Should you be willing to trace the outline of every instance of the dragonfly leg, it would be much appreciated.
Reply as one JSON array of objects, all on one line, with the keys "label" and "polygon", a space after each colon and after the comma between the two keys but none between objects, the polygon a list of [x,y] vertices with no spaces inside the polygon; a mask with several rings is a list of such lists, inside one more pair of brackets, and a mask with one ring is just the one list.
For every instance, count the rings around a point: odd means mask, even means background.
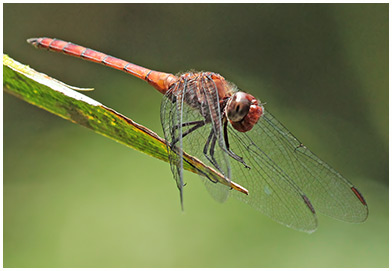
[{"label": "dragonfly leg", "polygon": [[220,168],[214,157],[215,151],[215,146],[217,139],[215,135],[214,133],[214,135],[211,142],[210,147],[210,152],[209,150],[210,157],[213,162],[212,162],[217,169],[222,173],[224,172],[220,169]]},{"label": "dragonfly leg", "polygon": [[210,158],[206,156],[208,156],[207,154],[209,145],[211,140],[213,136],[213,130],[212,130],[209,135],[207,139],[206,143],[204,147],[203,152],[207,159],[208,159]]},{"label": "dragonfly leg", "polygon": [[227,123],[228,125],[227,119],[225,122],[224,120],[224,125],[223,129],[224,135],[224,139],[226,147],[226,151],[230,157],[231,157],[237,161],[241,163],[246,167],[244,168],[249,168],[250,170],[250,166],[248,166],[245,162],[242,157],[241,157],[236,154],[230,149],[228,136],[227,129]]},{"label": "dragonfly leg", "polygon": [[[195,170],[204,175],[204,177],[205,177],[210,181],[213,183],[215,183],[215,184],[219,182],[218,180],[214,180],[207,174],[202,170],[199,169],[192,164],[188,162],[188,166],[189,165],[195,169]],[[230,189],[232,189],[231,187]]]},{"label": "dragonfly leg", "polygon": [[[198,124],[203,123],[205,122],[202,120],[198,120],[200,121],[193,121],[182,123],[181,127],[184,127]],[[172,129],[173,134],[175,130],[179,128],[179,125],[177,125],[179,124],[175,125]]]},{"label": "dragonfly leg", "polygon": [[[214,150],[216,142],[216,137],[213,129],[212,129],[207,139],[206,143],[204,147],[203,152],[208,161],[214,166],[222,173],[223,173],[221,169],[216,161],[214,157]],[[209,150],[209,156],[208,153],[208,148]]]},{"label": "dragonfly leg", "polygon": [[[193,121],[195,122],[184,123],[183,122],[182,127],[190,126],[191,125],[195,125],[183,133],[182,134],[182,138],[183,138],[187,135],[201,127],[205,125],[205,122],[203,121]],[[176,138],[171,141],[173,142],[170,142],[170,147],[172,147],[179,141],[179,137]],[[173,133],[174,135],[174,132]]]}]

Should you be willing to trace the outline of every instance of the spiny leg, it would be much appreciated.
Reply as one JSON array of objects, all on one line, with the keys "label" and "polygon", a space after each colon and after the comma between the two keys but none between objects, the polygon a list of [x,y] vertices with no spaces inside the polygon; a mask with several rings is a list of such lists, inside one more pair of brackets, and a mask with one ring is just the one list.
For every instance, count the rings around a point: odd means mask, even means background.
[{"label": "spiny leg", "polygon": [[[181,127],[184,127],[194,125],[201,123],[205,123],[204,122],[203,120],[197,120],[199,121],[194,121],[186,122],[181,124]],[[174,125],[172,129],[172,133],[174,133],[175,130],[179,128],[180,125],[178,124],[176,125]]]},{"label": "spiny leg", "polygon": [[[198,172],[206,177],[207,179],[213,183],[219,183],[219,181],[215,179],[212,179],[212,176],[210,176],[205,172],[202,170],[198,168],[194,165],[193,164],[188,162],[189,161],[186,161],[188,165],[195,169]],[[230,189],[232,189],[231,187]]]},{"label": "spiny leg", "polygon": [[228,154],[228,155],[237,161],[243,164],[245,167],[250,169],[250,166],[247,165],[243,159],[243,158],[234,153],[230,148],[229,143],[227,128],[228,123],[226,119],[224,122],[223,133],[224,131],[224,139],[226,147],[226,150],[225,150]]},{"label": "spiny leg", "polygon": [[[181,134],[182,138],[183,138],[187,135],[201,127],[205,125],[205,122],[203,121],[195,121],[190,124],[189,123],[185,123],[181,126],[184,127],[192,125],[195,125],[183,133]],[[170,142],[170,146],[172,147],[178,142],[180,138],[178,137],[174,139]],[[174,132],[173,133],[174,135]]]},{"label": "spiny leg", "polygon": [[[219,171],[223,173],[221,169],[215,159],[213,155],[214,155],[214,150],[216,141],[216,137],[214,131],[214,129],[211,129],[211,131],[207,139],[206,143],[204,147],[203,152],[208,161],[216,167]],[[210,155],[210,156],[206,153],[208,153],[208,149],[210,149],[209,153]]]},{"label": "spiny leg", "polygon": [[223,173],[223,172],[219,166],[219,165],[215,159],[214,155],[215,153],[215,146],[217,139],[217,138],[214,133],[214,135],[211,142],[210,147],[210,152],[209,150],[210,157],[212,161],[212,162],[217,169],[222,173]]}]

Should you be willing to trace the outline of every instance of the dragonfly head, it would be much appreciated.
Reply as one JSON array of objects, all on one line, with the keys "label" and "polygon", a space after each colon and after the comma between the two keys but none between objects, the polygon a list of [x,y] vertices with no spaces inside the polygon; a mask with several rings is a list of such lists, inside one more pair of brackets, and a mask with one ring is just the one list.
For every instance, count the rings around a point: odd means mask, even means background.
[{"label": "dragonfly head", "polygon": [[259,101],[249,94],[241,91],[233,94],[229,99],[226,105],[225,109],[225,113],[230,122],[235,129],[241,132],[246,132],[252,129],[257,122],[264,111],[263,106],[259,105]]}]

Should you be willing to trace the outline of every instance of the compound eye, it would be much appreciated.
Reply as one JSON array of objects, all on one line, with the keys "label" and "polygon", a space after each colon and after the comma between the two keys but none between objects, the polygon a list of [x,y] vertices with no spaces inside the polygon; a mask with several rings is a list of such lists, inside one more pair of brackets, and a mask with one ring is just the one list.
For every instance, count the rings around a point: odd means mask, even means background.
[{"label": "compound eye", "polygon": [[241,92],[238,92],[232,96],[227,106],[226,112],[229,119],[234,122],[238,122],[242,120],[248,113],[251,105],[251,101],[247,98],[245,93]]}]

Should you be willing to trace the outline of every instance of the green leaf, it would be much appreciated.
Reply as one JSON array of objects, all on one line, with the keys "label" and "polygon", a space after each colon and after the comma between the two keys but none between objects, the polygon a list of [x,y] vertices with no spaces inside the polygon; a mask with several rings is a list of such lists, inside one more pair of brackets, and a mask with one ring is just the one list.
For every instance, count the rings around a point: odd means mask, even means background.
[{"label": "green leaf", "polygon": [[[110,108],[74,90],[92,90],[90,89],[82,89],[70,86],[35,70],[16,61],[6,55],[3,55],[3,85],[5,91],[27,102],[50,112],[70,121],[88,128],[98,133],[132,148],[159,159],[167,162],[169,161],[166,144],[165,140],[161,138],[154,132]],[[239,185],[229,180],[212,168],[205,165],[201,161],[194,157],[184,153],[184,169],[208,178],[230,187],[243,193],[248,194],[247,190]]]}]

